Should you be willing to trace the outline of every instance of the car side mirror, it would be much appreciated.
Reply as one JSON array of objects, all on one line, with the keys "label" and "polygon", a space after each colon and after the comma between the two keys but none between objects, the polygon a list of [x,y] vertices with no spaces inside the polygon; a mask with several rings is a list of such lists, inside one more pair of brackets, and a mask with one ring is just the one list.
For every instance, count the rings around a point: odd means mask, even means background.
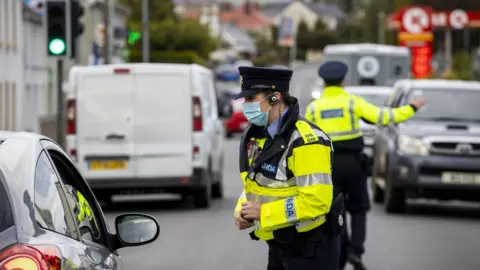
[{"label": "car side mirror", "polygon": [[155,241],[158,237],[160,232],[160,227],[156,219],[151,216],[143,214],[123,214],[116,217],[115,221],[116,237],[118,241],[116,247],[119,248],[128,247],[139,246],[151,243]]}]

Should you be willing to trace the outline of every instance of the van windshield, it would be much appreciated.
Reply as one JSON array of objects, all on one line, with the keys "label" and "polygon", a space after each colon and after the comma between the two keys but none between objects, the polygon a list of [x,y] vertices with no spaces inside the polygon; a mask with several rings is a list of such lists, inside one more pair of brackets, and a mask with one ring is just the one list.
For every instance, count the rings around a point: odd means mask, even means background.
[{"label": "van windshield", "polygon": [[415,115],[412,119],[438,121],[469,121],[480,122],[480,115],[478,112],[478,107],[480,103],[480,92],[478,91],[455,89],[443,89],[424,88],[422,89],[414,89],[409,96],[409,101],[415,98],[424,97],[427,102]]}]

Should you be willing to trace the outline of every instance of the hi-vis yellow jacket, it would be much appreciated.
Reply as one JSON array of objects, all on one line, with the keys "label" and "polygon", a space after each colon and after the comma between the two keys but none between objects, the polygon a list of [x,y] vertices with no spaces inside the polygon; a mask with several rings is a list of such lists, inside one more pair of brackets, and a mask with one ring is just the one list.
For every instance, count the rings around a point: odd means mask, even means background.
[{"label": "hi-vis yellow jacket", "polygon": [[416,110],[410,105],[408,105],[393,109],[389,108],[381,109],[369,103],[362,98],[348,93],[339,87],[326,87],[323,92],[321,98],[315,100],[307,107],[305,115],[306,119],[314,123],[327,133],[333,142],[350,140],[358,138],[362,136],[359,126],[359,119],[363,119],[374,124],[380,122],[385,126],[390,122],[396,123],[405,121],[414,116]]},{"label": "hi-vis yellow jacket", "polygon": [[265,145],[267,134],[264,129],[252,125],[246,130],[242,139],[240,150],[240,166],[241,178],[244,184],[244,189],[237,203],[234,214],[241,210],[241,204],[246,201],[254,201],[263,202],[260,221],[254,221],[254,233],[261,240],[273,240],[273,231],[279,229],[295,225],[298,232],[308,231],[321,225],[326,221],[325,215],[330,211],[333,195],[333,187],[331,178],[332,156],[332,143],[325,133],[298,115],[299,110],[297,101],[291,105],[282,120],[282,128],[271,142]]}]

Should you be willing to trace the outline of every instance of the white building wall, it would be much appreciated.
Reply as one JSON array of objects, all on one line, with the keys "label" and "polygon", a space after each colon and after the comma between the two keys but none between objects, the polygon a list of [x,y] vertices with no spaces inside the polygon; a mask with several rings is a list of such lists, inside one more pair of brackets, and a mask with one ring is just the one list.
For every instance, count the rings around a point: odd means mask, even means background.
[{"label": "white building wall", "polygon": [[39,132],[39,116],[45,114],[46,100],[45,92],[47,81],[46,65],[45,34],[41,25],[41,20],[31,12],[24,10],[24,2],[17,0],[0,0],[0,7],[0,125],[0,129],[5,130],[16,130],[21,131],[26,130]]}]

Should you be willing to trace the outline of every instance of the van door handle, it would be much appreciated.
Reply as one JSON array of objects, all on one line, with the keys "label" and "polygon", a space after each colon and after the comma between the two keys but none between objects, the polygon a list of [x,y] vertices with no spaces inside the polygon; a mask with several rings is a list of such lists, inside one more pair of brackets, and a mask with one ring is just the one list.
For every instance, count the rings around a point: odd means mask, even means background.
[{"label": "van door handle", "polygon": [[125,138],[125,136],[124,135],[116,134],[109,134],[105,136],[106,140],[124,140]]}]

